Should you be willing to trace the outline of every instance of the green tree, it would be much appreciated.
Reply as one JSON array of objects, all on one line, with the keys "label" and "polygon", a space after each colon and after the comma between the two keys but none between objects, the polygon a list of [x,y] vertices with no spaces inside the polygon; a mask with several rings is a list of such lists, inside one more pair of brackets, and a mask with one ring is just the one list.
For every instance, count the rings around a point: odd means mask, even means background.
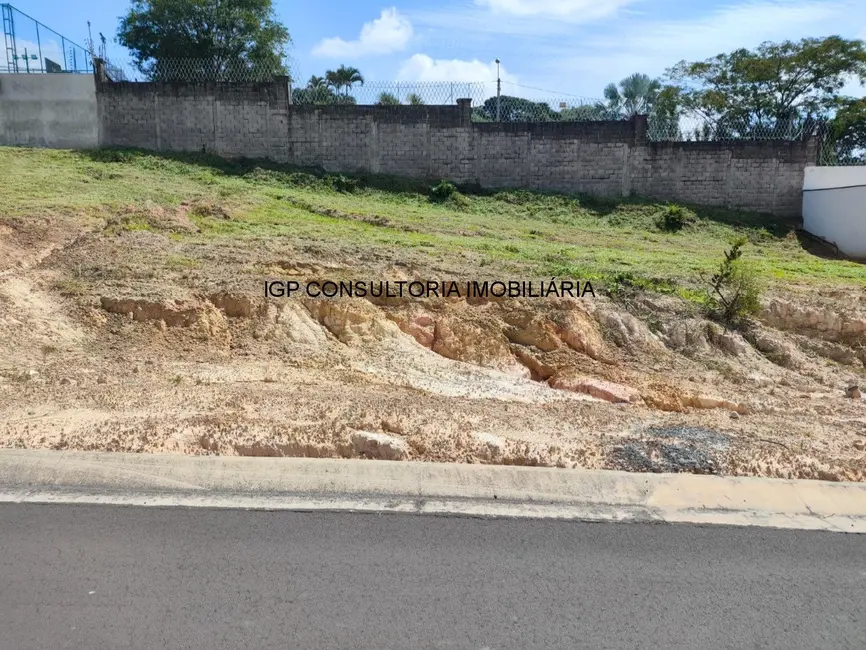
[{"label": "green tree", "polygon": [[412,105],[424,105],[425,103],[421,96],[416,93],[411,93],[406,97],[407,104]]},{"label": "green tree", "polygon": [[310,89],[327,88],[328,84],[327,80],[323,77],[312,75],[307,84],[307,88]]},{"label": "green tree", "polygon": [[357,83],[363,85],[365,80],[360,71],[356,68],[344,65],[342,65],[336,70],[328,70],[325,77],[328,83],[339,93],[342,89],[344,95],[348,96],[350,89]]},{"label": "green tree", "polygon": [[384,106],[389,106],[400,105],[400,101],[395,95],[386,92],[382,92],[379,96],[377,103],[377,105]]},{"label": "green tree", "polygon": [[641,73],[635,73],[620,81],[618,86],[614,83],[608,84],[604,90],[604,96],[606,100],[606,108],[611,118],[630,118],[636,115],[647,115],[651,113],[662,88],[661,82]]},{"label": "green tree", "polygon": [[497,105],[499,105],[499,121],[506,122],[537,122],[558,121],[560,116],[545,102],[535,102],[522,98],[504,95],[499,98],[491,97],[475,110],[476,121],[497,121]]},{"label": "green tree", "polygon": [[866,98],[856,99],[844,98],[839,101],[835,115],[829,122],[827,130],[828,134],[823,154],[824,158],[821,162],[829,163],[862,164],[866,163]]},{"label": "green tree", "polygon": [[150,80],[191,79],[241,80],[256,77],[266,79],[278,74],[287,74],[285,63],[285,49],[290,40],[289,32],[275,17],[271,0],[133,0],[130,9],[121,19],[117,34],[117,41],[131,51],[134,64]]},{"label": "green tree", "polygon": [[678,86],[683,106],[704,116],[711,126],[709,137],[775,135],[779,137],[793,137],[802,132],[805,123],[825,115],[837,105],[841,89],[852,77],[866,82],[866,48],[863,41],[832,36],[823,38],[806,38],[797,42],[763,43],[753,50],[739,49],[728,54],[720,54],[704,61],[689,63],[683,61],[667,71],[667,77]]},{"label": "green tree", "polygon": [[562,109],[559,114],[560,121],[571,121],[575,122],[592,121],[599,121],[609,119],[607,108],[599,103],[592,105],[584,105]]}]

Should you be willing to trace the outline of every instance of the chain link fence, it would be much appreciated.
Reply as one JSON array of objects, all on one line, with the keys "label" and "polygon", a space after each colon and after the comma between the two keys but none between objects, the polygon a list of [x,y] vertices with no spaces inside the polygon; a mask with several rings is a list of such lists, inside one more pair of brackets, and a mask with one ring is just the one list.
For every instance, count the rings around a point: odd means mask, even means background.
[{"label": "chain link fence", "polygon": [[3,47],[0,51],[0,72],[11,73],[93,73],[93,60],[89,50],[77,44],[9,4],[0,4],[0,14],[3,30]]},{"label": "chain link fence", "polygon": [[[290,81],[292,103],[296,105],[454,105],[458,99],[469,98],[472,102],[472,121],[477,122],[528,123],[627,120],[632,117],[603,100],[556,93],[504,81],[498,89],[496,82],[363,82],[359,79],[343,83],[329,83],[323,78],[314,77],[305,85]],[[722,118],[712,119],[694,112],[678,110],[671,113],[652,112],[648,117],[648,141],[656,142],[800,141],[814,136],[818,141],[817,165],[866,165],[866,143],[842,143],[834,138],[828,120],[798,119],[779,121],[734,120]],[[115,65],[106,61],[104,70],[111,81],[202,82],[222,82],[231,83],[268,82],[279,76],[289,76],[287,65],[253,63],[241,60],[187,59],[164,59],[140,69],[130,65]],[[93,71],[90,53],[82,48],[76,61],[87,54],[83,71]]]},{"label": "chain link fence", "polygon": [[472,99],[474,105],[484,98],[484,83],[448,82],[370,82],[339,85],[328,84],[322,79],[303,87],[293,87],[292,103],[300,105],[352,104],[359,105],[454,105],[458,99],[465,98]]}]

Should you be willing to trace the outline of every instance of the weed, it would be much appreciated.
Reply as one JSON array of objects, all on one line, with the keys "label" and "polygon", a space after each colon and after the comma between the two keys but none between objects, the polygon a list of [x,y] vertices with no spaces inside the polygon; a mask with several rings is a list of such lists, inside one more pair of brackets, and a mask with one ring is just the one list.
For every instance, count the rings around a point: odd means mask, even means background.
[{"label": "weed", "polygon": [[87,291],[87,288],[84,282],[76,278],[67,278],[56,280],[52,285],[54,289],[64,297],[72,297],[84,295]]},{"label": "weed", "polygon": [[199,260],[194,259],[179,255],[171,255],[166,260],[166,267],[173,269],[190,269],[199,268],[200,264]]}]

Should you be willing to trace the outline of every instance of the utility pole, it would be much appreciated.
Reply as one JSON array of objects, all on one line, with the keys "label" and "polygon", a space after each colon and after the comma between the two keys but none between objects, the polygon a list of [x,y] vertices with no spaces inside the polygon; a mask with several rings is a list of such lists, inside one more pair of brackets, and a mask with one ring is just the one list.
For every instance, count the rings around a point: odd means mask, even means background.
[{"label": "utility pole", "polygon": [[500,60],[497,58],[495,61],[497,65],[497,99],[496,120],[497,122],[501,121],[501,90],[500,67]]}]

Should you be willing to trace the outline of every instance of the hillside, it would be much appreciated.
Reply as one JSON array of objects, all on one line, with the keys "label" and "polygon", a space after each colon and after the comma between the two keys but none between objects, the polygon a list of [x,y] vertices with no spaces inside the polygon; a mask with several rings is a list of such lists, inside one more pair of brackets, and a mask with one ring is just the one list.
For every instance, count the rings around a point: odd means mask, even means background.
[{"label": "hillside", "polygon": [[[516,191],[454,195],[431,201],[430,187],[387,178],[358,179],[200,156],[166,156],[133,151],[75,152],[0,148],[3,190],[0,194],[0,446],[201,454],[347,456],[854,480],[866,480],[866,403],[846,388],[863,382],[866,359],[866,265],[843,260],[796,231],[796,223],[751,214],[630,199],[613,201]],[[595,297],[495,298],[265,298],[264,280],[313,281],[540,281],[589,280]],[[748,237],[744,255],[763,283],[760,312],[733,330],[710,318],[706,284],[736,236]]]}]

